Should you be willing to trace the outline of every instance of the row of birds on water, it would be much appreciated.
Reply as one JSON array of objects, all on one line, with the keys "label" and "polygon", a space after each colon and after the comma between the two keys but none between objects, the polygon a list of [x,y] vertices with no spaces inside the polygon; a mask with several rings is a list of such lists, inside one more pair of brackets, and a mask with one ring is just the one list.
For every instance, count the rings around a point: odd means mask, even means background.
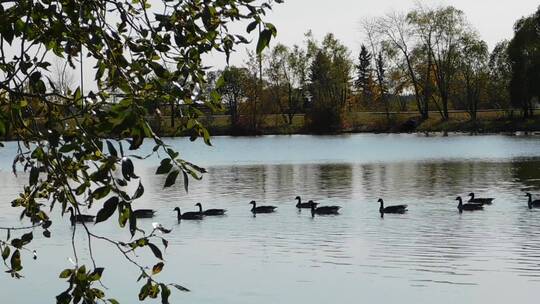
[{"label": "row of birds on water", "polygon": [[[312,200],[306,202],[302,202],[301,197],[298,196],[294,199],[297,200],[296,208],[300,209],[310,209],[312,217],[319,215],[338,215],[342,206],[321,206]],[[178,207],[174,208],[178,220],[201,220],[206,216],[222,216],[226,214],[227,209],[211,209],[203,210],[201,203],[194,204],[199,208],[199,211],[181,213],[181,209]],[[455,198],[459,202],[457,207],[460,213],[464,211],[472,211],[483,210],[485,205],[491,205],[495,198],[476,198],[474,193],[470,193],[468,201],[465,204],[460,196]],[[380,206],[379,211],[382,217],[386,214],[405,214],[408,210],[408,205],[402,205],[384,206],[384,199],[379,199]],[[73,225],[78,222],[95,222],[95,216],[83,214],[75,214],[73,208],[67,208],[71,215],[70,220]],[[251,211],[254,215],[259,214],[272,213],[276,211],[277,206],[258,206],[254,200],[248,203],[252,205]],[[137,218],[151,218],[155,216],[156,211],[152,209],[135,209],[132,214]],[[533,200],[531,193],[526,193],[528,200],[528,205],[529,209],[536,208],[540,208],[540,200]]]}]

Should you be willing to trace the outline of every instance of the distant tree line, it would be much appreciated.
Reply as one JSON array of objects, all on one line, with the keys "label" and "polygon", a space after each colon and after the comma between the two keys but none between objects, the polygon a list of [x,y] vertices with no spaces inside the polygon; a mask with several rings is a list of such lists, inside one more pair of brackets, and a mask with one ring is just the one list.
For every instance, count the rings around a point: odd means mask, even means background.
[{"label": "distant tree line", "polygon": [[363,111],[385,111],[389,120],[391,111],[418,111],[418,121],[426,120],[433,111],[438,112],[442,121],[450,119],[450,110],[463,110],[469,113],[471,120],[476,120],[478,109],[504,109],[512,116],[517,111],[525,118],[532,116],[540,95],[540,8],[535,14],[516,21],[513,39],[499,42],[491,52],[476,30],[471,26],[463,12],[451,6],[441,7],[428,7],[419,5],[409,12],[389,14],[375,18],[361,20],[364,42],[361,46],[360,53],[356,56],[332,34],[327,34],[322,41],[317,41],[311,32],[306,33],[304,44],[289,46],[278,44],[260,56],[251,55],[244,66],[228,66],[224,70],[209,72],[209,88],[217,87],[221,95],[225,113],[230,114],[233,129],[256,132],[266,114],[281,114],[284,123],[293,124],[294,117],[300,113],[306,114],[307,122],[311,131],[335,131],[347,126],[347,113]]}]

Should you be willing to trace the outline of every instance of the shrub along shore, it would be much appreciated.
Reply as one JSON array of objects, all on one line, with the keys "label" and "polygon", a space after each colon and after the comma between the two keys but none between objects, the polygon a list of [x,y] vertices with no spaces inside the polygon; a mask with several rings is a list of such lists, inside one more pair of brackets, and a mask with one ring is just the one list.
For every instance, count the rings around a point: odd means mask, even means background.
[{"label": "shrub along shore", "polygon": [[[345,119],[341,126],[325,134],[358,133],[400,133],[423,132],[453,132],[496,133],[530,132],[540,132],[540,115],[525,119],[517,113],[499,110],[478,111],[477,120],[472,120],[467,112],[461,111],[451,111],[449,120],[442,120],[436,111],[427,119],[423,120],[419,117],[417,112],[396,112],[387,114],[383,112],[365,112],[349,113],[345,115]],[[202,123],[207,127],[212,135],[225,135],[240,136],[263,135],[318,134],[322,132],[315,131],[308,115],[298,114],[293,117],[291,125],[287,123],[282,114],[272,114],[262,117],[257,124],[243,123],[236,127],[231,126],[231,119],[229,115],[212,115],[201,119]],[[178,136],[187,135],[171,126],[170,118],[152,119],[153,126],[161,136]]]}]

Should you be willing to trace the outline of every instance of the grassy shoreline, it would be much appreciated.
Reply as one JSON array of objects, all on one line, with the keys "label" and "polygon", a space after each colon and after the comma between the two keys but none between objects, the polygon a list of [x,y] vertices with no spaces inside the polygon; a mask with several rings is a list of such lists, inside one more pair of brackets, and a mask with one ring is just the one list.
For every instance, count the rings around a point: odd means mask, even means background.
[{"label": "grassy shoreline", "polygon": [[[324,134],[371,133],[399,133],[454,132],[486,134],[491,133],[540,132],[540,115],[526,120],[516,115],[512,118],[506,113],[502,111],[489,111],[479,112],[476,120],[471,120],[466,112],[455,111],[450,114],[450,119],[446,121],[442,120],[437,112],[430,113],[430,119],[421,121],[417,113],[411,112],[393,113],[388,116],[384,113],[376,112],[368,112],[348,113],[345,117],[342,129]],[[224,115],[207,117],[201,120],[206,125],[213,136],[238,136],[271,135],[316,134],[320,133],[310,131],[308,118],[301,114],[294,117],[292,124],[285,123],[281,114],[273,114],[265,117],[256,132],[252,131],[247,128],[232,129],[229,117]],[[158,134],[165,136],[183,136],[171,128],[168,120],[161,120],[165,122],[160,124]]]},{"label": "grassy shoreline", "polygon": [[[364,133],[380,133],[384,134],[405,133],[463,133],[486,134],[513,134],[517,132],[540,132],[540,115],[525,120],[516,114],[513,118],[505,112],[492,110],[479,112],[476,120],[471,120],[467,112],[453,111],[447,121],[442,120],[437,112],[430,113],[430,118],[422,121],[416,112],[398,112],[389,114],[378,112],[368,112],[346,113],[343,124],[339,130],[324,133],[311,131],[309,127],[309,119],[304,115],[296,115],[293,119],[292,124],[287,124],[281,114],[266,115],[261,122],[257,131],[253,131],[248,128],[231,128],[230,116],[224,115],[216,115],[203,117],[199,119],[207,128],[212,136],[246,136],[269,135],[292,135],[299,134],[308,135],[323,134],[330,135]],[[149,121],[157,135],[164,137],[180,137],[189,136],[189,132],[182,132],[176,128],[171,127],[170,118],[164,117],[160,119],[152,117]],[[9,135],[2,137],[0,141],[8,141],[17,139]],[[175,121],[175,126],[181,126],[181,121]]]}]

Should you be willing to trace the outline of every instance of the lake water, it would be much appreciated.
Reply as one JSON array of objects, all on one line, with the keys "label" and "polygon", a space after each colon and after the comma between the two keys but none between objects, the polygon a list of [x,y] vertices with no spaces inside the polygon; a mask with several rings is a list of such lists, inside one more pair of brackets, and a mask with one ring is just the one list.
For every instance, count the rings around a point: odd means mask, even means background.
[{"label": "lake water", "polygon": [[[173,292],[172,303],[255,303],[259,304],[292,303],[538,303],[538,297],[534,292],[540,285],[540,210],[528,210],[524,191],[540,194],[540,136],[472,136],[462,135],[425,137],[420,135],[345,135],[341,136],[270,136],[251,138],[218,137],[213,140],[213,148],[179,139],[168,140],[189,160],[205,166],[210,171],[201,182],[191,182],[189,194],[180,186],[163,190],[164,177],[153,175],[158,161],[150,160],[136,164],[147,191],[136,207],[158,208],[157,218],[139,221],[139,225],[148,228],[156,221],[175,230],[168,237],[170,244],[165,256],[167,263],[159,278],[166,282],[176,282],[191,288],[191,293]],[[1,303],[50,303],[67,285],[57,278],[61,269],[72,267],[67,258],[72,257],[68,217],[53,226],[53,238],[46,240],[38,237],[33,246],[40,257],[35,261],[23,254],[25,279],[12,281],[5,273],[0,279]],[[94,242],[98,265],[106,267],[104,284],[111,289],[106,294],[127,303],[135,303],[140,285],[135,281],[139,273],[104,243]],[[13,177],[10,172],[13,144],[8,144],[0,153],[1,200],[0,225],[14,224],[19,212],[8,205],[28,176]],[[194,210],[195,202],[202,202],[205,208],[227,208],[229,215],[219,218],[208,218],[201,222],[177,222],[172,209],[179,205],[183,211]],[[330,205],[343,206],[340,216],[311,217],[309,211],[298,212],[294,205],[296,195]],[[483,211],[459,214],[454,200],[457,195],[465,196],[473,190],[479,196],[496,197],[495,203]],[[389,204],[409,204],[408,214],[379,216],[377,200],[380,196]],[[252,216],[248,204],[251,200],[278,206],[276,214]],[[127,240],[129,236],[118,227],[102,224],[94,227],[96,232]],[[79,230],[77,242],[83,256],[87,251],[85,236]],[[148,250],[137,257],[151,267],[155,262]]]}]

